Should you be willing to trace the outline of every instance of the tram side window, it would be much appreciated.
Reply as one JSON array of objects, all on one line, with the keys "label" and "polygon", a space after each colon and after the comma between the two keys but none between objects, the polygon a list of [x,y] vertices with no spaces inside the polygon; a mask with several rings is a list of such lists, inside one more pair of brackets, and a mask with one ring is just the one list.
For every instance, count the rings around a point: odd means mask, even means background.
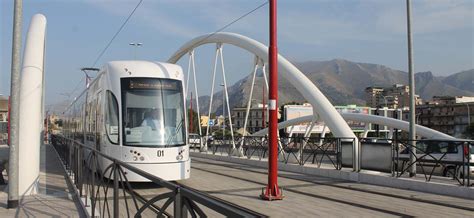
[{"label": "tram side window", "polygon": [[118,144],[119,140],[119,125],[118,116],[119,118],[118,109],[118,104],[116,99],[112,92],[108,91],[107,92],[107,103],[106,120],[105,125],[108,138],[113,144]]}]

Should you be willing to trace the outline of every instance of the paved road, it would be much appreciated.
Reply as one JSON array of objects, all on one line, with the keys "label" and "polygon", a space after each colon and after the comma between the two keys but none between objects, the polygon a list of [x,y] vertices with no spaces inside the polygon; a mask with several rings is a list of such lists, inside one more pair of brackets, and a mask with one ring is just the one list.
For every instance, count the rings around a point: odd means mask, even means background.
[{"label": "paved road", "polygon": [[441,217],[474,217],[474,203],[470,200],[424,193],[339,180],[303,174],[284,172],[280,173],[279,184],[284,189],[285,200],[270,202],[260,200],[258,197],[267,180],[265,169],[257,168],[252,166],[216,161],[193,157],[192,164],[191,179],[180,182],[223,199],[273,217],[305,217],[324,216],[337,217],[398,216],[410,217],[415,216],[430,217],[434,216]]}]

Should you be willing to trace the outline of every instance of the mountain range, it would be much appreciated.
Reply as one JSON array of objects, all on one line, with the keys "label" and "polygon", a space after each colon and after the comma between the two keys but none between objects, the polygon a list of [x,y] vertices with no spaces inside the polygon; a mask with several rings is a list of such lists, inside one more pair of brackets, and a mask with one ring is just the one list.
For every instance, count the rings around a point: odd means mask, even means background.
[{"label": "mountain range", "polygon": [[[408,73],[381,65],[368,63],[358,63],[340,59],[336,59],[328,61],[319,61],[297,62],[293,64],[311,80],[323,93],[333,105],[345,105],[350,104],[365,105],[365,88],[371,86],[388,87],[394,84],[408,84]],[[429,100],[434,96],[447,95],[454,96],[459,95],[470,96],[474,96],[474,69],[472,69],[450,75],[446,77],[434,76],[432,72],[420,72],[415,74],[415,80],[416,94],[420,95],[423,100]],[[252,75],[251,73],[228,88],[229,100],[231,108],[238,107],[243,107],[247,104],[252,80]],[[281,76],[279,76],[279,105],[291,102],[303,103],[305,100],[299,93],[294,86]],[[256,79],[256,83],[252,100],[261,103],[262,95],[263,76],[262,72],[259,72]],[[222,114],[222,91],[214,93],[212,111],[219,115]],[[201,113],[208,113],[210,96],[199,96]]]}]

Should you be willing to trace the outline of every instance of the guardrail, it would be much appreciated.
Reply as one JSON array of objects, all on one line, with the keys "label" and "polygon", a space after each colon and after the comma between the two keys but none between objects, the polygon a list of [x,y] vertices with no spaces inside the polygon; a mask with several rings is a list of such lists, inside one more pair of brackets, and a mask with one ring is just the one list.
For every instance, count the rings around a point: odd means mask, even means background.
[{"label": "guardrail", "polygon": [[[262,217],[263,215],[216,198],[182,185],[162,179],[102,153],[95,149],[87,146],[80,142],[57,135],[52,135],[52,143],[62,159],[70,178],[85,206],[90,208],[90,216],[111,217],[127,216],[128,217],[132,216],[136,217],[147,216],[151,213],[159,217],[165,216],[182,217],[187,217],[189,213],[193,217],[203,217],[207,216],[203,208],[207,208],[210,210],[223,215],[233,217]],[[164,188],[167,192],[151,196],[144,196],[136,192],[128,180],[124,168],[139,175]],[[106,166],[99,165],[99,158],[104,158],[110,163]],[[106,178],[112,178],[112,181]]]},{"label": "guardrail", "polygon": [[[279,137],[279,161],[286,164],[311,165],[318,167],[330,167],[340,171],[343,167],[354,168],[354,160],[358,158],[361,165],[361,169],[388,173],[397,178],[406,176],[412,164],[408,161],[413,144],[418,144],[415,164],[416,162],[418,174],[423,176],[426,182],[430,182],[433,176],[437,176],[437,182],[452,183],[448,180],[438,176],[450,177],[454,183],[464,186],[473,186],[472,177],[474,173],[474,141],[468,140],[449,141],[445,140],[418,140],[414,143],[406,140],[399,140],[396,134],[394,139],[361,138],[357,140],[350,138],[327,138],[305,137]],[[260,137],[247,136],[243,137],[234,137],[237,150],[241,145],[243,156],[249,159],[265,160],[268,156],[268,141],[266,136]],[[201,137],[202,144],[207,143],[207,150],[203,150],[201,146],[196,146],[193,151],[222,155],[234,156],[239,153],[234,152],[230,138],[222,138],[205,141],[206,137]],[[422,143],[441,144],[441,151],[437,152],[420,147]],[[354,149],[357,145],[361,155],[354,158]],[[451,144],[443,147],[443,143]],[[435,145],[430,145],[432,150]]]},{"label": "guardrail", "polygon": [[[472,186],[471,179],[472,174],[474,174],[474,162],[472,158],[474,147],[474,141],[468,140],[405,140],[394,138],[392,145],[392,176],[397,177],[402,177],[408,173],[412,165],[417,165],[417,173],[421,172],[427,182],[431,181],[434,174],[436,174],[451,177],[461,185],[466,186]],[[410,162],[410,156],[414,156],[414,162]]]},{"label": "guardrail", "polygon": [[[327,166],[331,166],[338,170],[342,169],[342,143],[349,143],[353,145],[355,140],[352,138],[326,138],[304,137],[280,137],[278,140],[278,154],[280,162],[282,162],[286,164],[291,163],[302,165],[309,164],[316,164],[318,168],[323,165]],[[261,137],[254,136],[234,137],[236,149],[242,148],[242,154],[249,159],[255,159],[262,160],[268,158],[268,138],[265,136]],[[223,137],[211,140],[207,140],[207,151],[202,152],[231,156],[236,154],[232,146],[231,138]],[[198,151],[197,145],[192,151]],[[202,137],[203,140],[210,137]]]}]

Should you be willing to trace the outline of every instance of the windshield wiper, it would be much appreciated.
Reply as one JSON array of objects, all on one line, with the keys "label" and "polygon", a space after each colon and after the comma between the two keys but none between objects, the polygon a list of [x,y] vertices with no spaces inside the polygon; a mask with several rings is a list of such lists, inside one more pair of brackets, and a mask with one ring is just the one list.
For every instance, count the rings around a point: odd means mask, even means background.
[{"label": "windshield wiper", "polygon": [[181,119],[180,123],[179,123],[175,129],[175,132],[171,135],[168,136],[168,138],[167,142],[165,146],[169,147],[171,142],[174,141],[175,137],[176,138],[178,132],[182,125],[184,121],[184,119]]}]

